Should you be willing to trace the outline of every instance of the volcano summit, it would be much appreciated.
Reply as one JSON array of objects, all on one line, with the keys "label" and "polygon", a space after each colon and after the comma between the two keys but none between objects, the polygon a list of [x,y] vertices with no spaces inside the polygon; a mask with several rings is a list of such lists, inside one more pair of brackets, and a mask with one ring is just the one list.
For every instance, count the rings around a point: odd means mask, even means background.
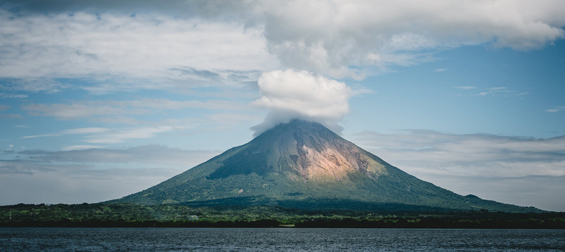
[{"label": "volcano summit", "polygon": [[402,171],[341,137],[320,124],[296,119],[284,124],[280,124],[258,136],[247,144],[233,148],[201,164],[155,186],[145,190],[114,201],[144,204],[161,204],[178,203],[194,206],[241,205],[278,205],[284,207],[311,209],[399,210],[476,210],[485,209],[493,211],[520,212],[540,211],[531,207],[520,207],[481,199],[472,195],[462,196],[419,179]]}]

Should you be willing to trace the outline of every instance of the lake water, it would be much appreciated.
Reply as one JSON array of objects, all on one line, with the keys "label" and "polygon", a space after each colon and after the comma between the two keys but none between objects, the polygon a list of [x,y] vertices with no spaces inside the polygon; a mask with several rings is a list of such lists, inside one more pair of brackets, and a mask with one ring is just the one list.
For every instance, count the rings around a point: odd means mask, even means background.
[{"label": "lake water", "polygon": [[565,250],[565,230],[490,230],[414,229],[341,229],[251,228],[0,228],[0,251],[561,251]]}]

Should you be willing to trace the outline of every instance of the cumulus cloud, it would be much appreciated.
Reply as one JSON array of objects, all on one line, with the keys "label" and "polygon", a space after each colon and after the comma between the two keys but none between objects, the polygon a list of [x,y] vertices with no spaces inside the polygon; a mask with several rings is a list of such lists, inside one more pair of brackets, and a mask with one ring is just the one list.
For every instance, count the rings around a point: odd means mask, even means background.
[{"label": "cumulus cloud", "polygon": [[468,45],[487,44],[494,47],[508,47],[519,50],[526,50],[541,47],[563,37],[564,33],[565,18],[562,14],[565,8],[560,1],[472,1],[458,2],[443,0],[430,2],[409,0],[395,1],[312,1],[262,2],[257,6],[265,21],[265,33],[270,51],[279,57],[284,65],[325,74],[335,77],[350,76],[359,72],[349,66],[385,66],[395,64],[406,64],[406,57],[410,63],[421,59],[417,52],[430,49],[445,49]]},{"label": "cumulus cloud", "polygon": [[298,72],[290,69],[284,71],[275,71],[263,73],[260,77],[258,83],[261,98],[251,103],[256,106],[269,109],[270,111],[264,122],[252,128],[256,136],[268,129],[273,127],[277,124],[287,122],[295,118],[318,122],[323,124],[338,131],[340,129],[336,122],[342,119],[349,111],[349,106],[348,102],[352,94],[351,88],[344,83],[303,71]]}]

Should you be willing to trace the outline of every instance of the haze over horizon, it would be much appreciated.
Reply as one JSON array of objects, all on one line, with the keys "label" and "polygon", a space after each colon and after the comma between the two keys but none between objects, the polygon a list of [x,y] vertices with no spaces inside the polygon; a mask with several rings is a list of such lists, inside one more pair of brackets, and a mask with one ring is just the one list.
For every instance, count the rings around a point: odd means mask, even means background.
[{"label": "haze over horizon", "polygon": [[421,179],[463,195],[473,194],[485,199],[548,210],[565,211],[565,202],[561,195],[565,187],[565,2],[561,1],[359,1],[230,1],[170,1],[165,4],[149,1],[0,1],[0,205],[23,203],[69,203],[98,202],[118,198],[145,189],[184,171],[232,147],[241,145],[278,123],[297,118],[318,122],[395,166]]}]

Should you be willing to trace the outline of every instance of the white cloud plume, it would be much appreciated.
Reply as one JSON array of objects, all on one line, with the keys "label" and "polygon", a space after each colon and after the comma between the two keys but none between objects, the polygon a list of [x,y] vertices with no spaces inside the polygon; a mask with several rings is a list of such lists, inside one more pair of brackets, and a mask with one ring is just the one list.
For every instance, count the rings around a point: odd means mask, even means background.
[{"label": "white cloud plume", "polygon": [[258,83],[260,92],[262,96],[251,104],[256,106],[269,109],[270,111],[264,122],[252,128],[257,135],[281,122],[287,122],[292,119],[296,118],[319,122],[338,131],[339,129],[336,122],[342,119],[349,111],[349,106],[348,102],[352,94],[351,88],[344,83],[319,76],[304,71],[298,72],[289,69],[285,71],[275,71],[263,73],[259,79]]}]

